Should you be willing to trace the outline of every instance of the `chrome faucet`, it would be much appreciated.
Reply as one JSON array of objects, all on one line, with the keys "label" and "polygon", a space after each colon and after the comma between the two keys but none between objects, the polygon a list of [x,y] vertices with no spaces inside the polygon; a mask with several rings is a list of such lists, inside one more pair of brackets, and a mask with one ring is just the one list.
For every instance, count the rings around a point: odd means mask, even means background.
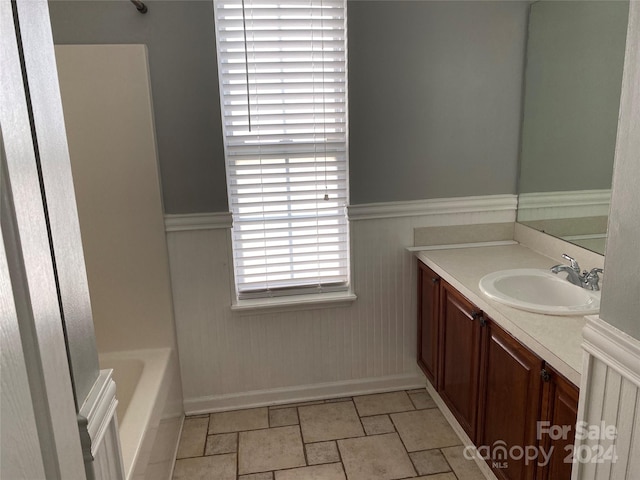
[{"label": "chrome faucet", "polygon": [[568,281],[573,284],[580,287],[595,291],[599,291],[599,282],[600,278],[598,274],[603,273],[603,269],[598,268],[594,268],[589,272],[585,271],[581,273],[580,267],[577,261],[572,257],[564,253],[561,257],[569,261],[569,265],[556,265],[551,268],[551,272],[557,274],[561,272],[566,272]]},{"label": "chrome faucet", "polygon": [[552,273],[557,274],[561,272],[565,272],[568,274],[567,279],[570,283],[578,286],[583,287],[580,267],[577,261],[572,257],[567,254],[563,254],[562,257],[570,262],[569,266],[560,264],[555,266],[551,268]]}]

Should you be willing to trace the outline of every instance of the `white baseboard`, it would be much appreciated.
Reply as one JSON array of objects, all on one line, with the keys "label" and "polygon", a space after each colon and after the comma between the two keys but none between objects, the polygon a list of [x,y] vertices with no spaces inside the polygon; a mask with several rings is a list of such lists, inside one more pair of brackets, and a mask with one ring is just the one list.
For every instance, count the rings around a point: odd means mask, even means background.
[{"label": "white baseboard", "polygon": [[185,399],[184,406],[186,415],[193,415],[240,409],[301,402],[350,396],[380,393],[397,390],[419,388],[424,388],[426,380],[421,374],[396,375],[356,380],[290,387],[238,393],[236,394],[211,396],[192,399]]}]

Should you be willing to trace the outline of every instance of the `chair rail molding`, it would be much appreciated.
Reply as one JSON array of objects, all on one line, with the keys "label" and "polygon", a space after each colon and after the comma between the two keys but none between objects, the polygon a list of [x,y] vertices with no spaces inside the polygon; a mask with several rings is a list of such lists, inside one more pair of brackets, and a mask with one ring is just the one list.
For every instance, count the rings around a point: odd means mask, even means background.
[{"label": "chair rail molding", "polygon": [[165,214],[165,230],[168,232],[182,231],[201,230],[227,229],[232,227],[232,214],[229,212],[210,212],[208,213],[170,214]]},{"label": "chair rail molding", "polygon": [[[509,194],[497,195],[458,197],[395,202],[386,202],[352,205],[347,206],[349,220],[353,221],[420,216],[434,216],[434,225],[459,224],[459,219],[448,220],[452,214],[478,214],[487,216],[496,217],[498,222],[514,222],[518,201],[518,196]],[[165,228],[167,232],[197,230],[206,230],[231,228],[233,221],[231,212],[205,212],[203,213],[165,214]],[[464,223],[491,223],[487,218],[480,218],[474,221]],[[439,221],[435,221],[435,217],[441,217]]]},{"label": "chair rail molding", "polygon": [[518,212],[518,219],[521,221],[562,218],[574,218],[600,216],[605,216],[609,213],[611,198],[611,189],[601,189],[599,190],[590,190],[555,192],[524,193],[519,195]]},{"label": "chair rail molding", "polygon": [[[508,222],[515,221],[515,211],[517,207],[517,195],[504,195],[494,195],[444,198],[396,202],[388,202],[352,205],[348,206],[349,219],[353,221],[416,216],[438,216],[456,214],[483,213],[488,214],[502,211],[502,217],[499,221]],[[483,220],[483,223],[489,223]]]}]

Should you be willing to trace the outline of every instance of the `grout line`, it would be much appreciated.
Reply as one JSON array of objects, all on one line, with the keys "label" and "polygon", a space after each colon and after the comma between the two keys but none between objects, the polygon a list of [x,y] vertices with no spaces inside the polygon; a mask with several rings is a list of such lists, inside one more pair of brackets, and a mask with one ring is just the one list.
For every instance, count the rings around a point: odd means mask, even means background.
[{"label": "grout line", "polygon": [[334,441],[335,445],[336,445],[336,449],[338,453],[339,462],[341,465],[346,478],[348,476],[345,465],[343,460],[341,451],[337,441]]},{"label": "grout line", "polygon": [[240,440],[240,432],[236,432],[236,477],[239,478],[240,474],[239,470],[239,466]]},{"label": "grout line", "polygon": [[365,427],[364,429],[364,425],[362,422],[362,418],[359,413],[359,409],[358,411],[357,406],[353,401],[356,412],[357,417],[362,429],[364,435],[366,438],[367,434]]},{"label": "grout line", "polygon": [[[306,444],[302,435],[302,429],[300,424],[299,423],[298,428],[302,445],[304,459],[306,464],[304,465],[309,466],[309,462],[308,460]],[[296,409],[296,415],[297,413],[297,407]]]},{"label": "grout line", "polygon": [[446,456],[442,450],[444,448],[452,448],[450,447],[442,447],[438,449],[440,452],[445,461],[449,466],[450,470],[456,479],[459,480],[459,478],[454,469],[451,463]]},{"label": "grout line", "polygon": [[[320,405],[327,403],[325,400],[312,400],[307,402],[293,402],[285,404],[281,404],[271,405],[264,407],[253,407],[256,408],[267,408],[270,410],[276,410],[286,408],[295,408],[307,406]],[[248,408],[244,409],[232,410],[233,411],[245,410],[249,410],[253,408]]]},{"label": "grout line", "polygon": [[425,410],[426,409],[419,409],[413,408],[409,410],[393,411],[391,411],[366,415],[359,415],[360,418],[368,418],[385,415],[398,414],[412,412],[416,411]]},{"label": "grout line", "polygon": [[207,419],[207,423],[205,431],[205,439],[203,447],[202,456],[205,456],[206,452],[206,448],[208,440],[209,428],[209,427],[211,420],[211,416],[209,415]]},{"label": "grout line", "polygon": [[298,426],[295,424],[291,425],[285,425],[273,427],[266,427],[249,429],[237,430],[221,432],[211,433],[208,434],[209,436],[214,435],[229,434],[233,433],[250,432],[255,432],[265,430],[290,427]]},{"label": "grout line", "polygon": [[396,434],[400,440],[403,447],[407,455],[410,459],[415,472],[416,472],[417,475],[417,470],[414,465],[409,454],[414,452],[409,452],[404,441],[397,428],[397,426],[394,421],[390,414],[389,417],[391,420],[393,426],[396,431]]}]

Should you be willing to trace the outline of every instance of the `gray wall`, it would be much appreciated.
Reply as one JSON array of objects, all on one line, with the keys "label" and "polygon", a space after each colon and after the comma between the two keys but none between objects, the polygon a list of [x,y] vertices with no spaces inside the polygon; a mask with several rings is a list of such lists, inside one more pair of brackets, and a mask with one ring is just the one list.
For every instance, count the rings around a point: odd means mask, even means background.
[{"label": "gray wall", "polygon": [[147,44],[148,50],[156,129],[165,211],[169,213],[184,213],[228,210],[223,146],[222,142],[213,21],[213,1],[147,1],[149,13],[141,15],[129,1],[54,1],[49,4],[55,44],[91,44],[130,43]]},{"label": "gray wall", "polygon": [[[488,194],[515,193],[516,186],[522,80],[527,8],[526,2],[357,1],[349,1],[350,173],[352,204]],[[149,13],[141,16],[128,1],[53,1],[51,8],[55,43],[145,43],[148,47],[165,209],[167,213],[227,211],[226,187],[218,94],[212,1],[148,1]]]},{"label": "gray wall", "polygon": [[353,1],[349,3],[349,26],[350,172],[352,204],[475,195],[516,193],[517,164],[521,110],[521,94],[528,4],[524,2]]},{"label": "gray wall", "polygon": [[522,193],[611,188],[611,182],[618,116],[628,12],[628,1],[538,1],[531,6],[527,57],[521,169],[519,189]]}]

